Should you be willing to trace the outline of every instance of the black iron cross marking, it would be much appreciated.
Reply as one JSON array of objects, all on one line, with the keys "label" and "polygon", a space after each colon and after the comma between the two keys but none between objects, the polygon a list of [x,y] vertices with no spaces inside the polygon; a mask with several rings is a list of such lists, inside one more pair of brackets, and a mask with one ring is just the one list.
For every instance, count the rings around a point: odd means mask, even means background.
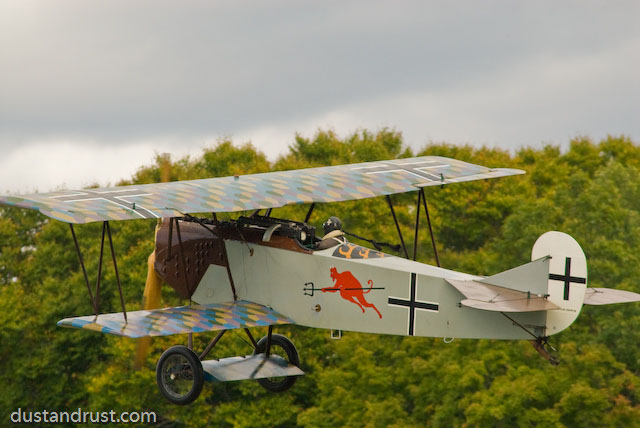
[{"label": "black iron cross marking", "polygon": [[142,218],[159,218],[159,216],[152,211],[124,198],[129,198],[147,196],[152,195],[149,193],[142,193],[137,189],[126,189],[106,191],[99,191],[90,189],[87,189],[71,194],[51,196],[50,199],[55,199],[63,202],[70,203],[97,200],[103,200],[119,206],[120,207],[134,212]]},{"label": "black iron cross marking", "polygon": [[553,274],[549,274],[549,279],[554,280],[560,281],[564,282],[564,293],[563,300],[569,300],[570,284],[573,283],[586,284],[586,278],[576,277],[570,275],[571,267],[571,258],[566,257],[565,262],[565,271],[564,275]]},{"label": "black iron cross marking", "polygon": [[385,163],[378,163],[366,166],[353,168],[352,170],[366,170],[364,174],[375,174],[399,172],[404,172],[429,181],[443,181],[444,177],[442,174],[425,171],[429,169],[448,167],[449,165],[445,164],[441,164],[433,160],[423,160],[421,161]]},{"label": "black iron cross marking", "polygon": [[394,306],[399,306],[409,308],[408,331],[408,336],[414,336],[415,318],[415,313],[416,309],[434,312],[438,312],[439,306],[437,303],[418,301],[416,300],[417,286],[417,276],[415,273],[411,273],[411,283],[410,298],[409,300],[405,300],[393,297],[388,297],[388,304]]}]

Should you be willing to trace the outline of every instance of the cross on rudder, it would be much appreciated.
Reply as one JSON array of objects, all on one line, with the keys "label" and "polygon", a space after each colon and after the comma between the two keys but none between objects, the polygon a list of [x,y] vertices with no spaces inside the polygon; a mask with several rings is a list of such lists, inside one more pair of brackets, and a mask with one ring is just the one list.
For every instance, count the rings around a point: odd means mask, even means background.
[{"label": "cross on rudder", "polygon": [[552,280],[562,281],[564,284],[564,289],[563,300],[569,300],[570,292],[570,287],[571,283],[586,284],[586,278],[571,276],[571,258],[566,256],[565,261],[565,267],[563,275],[549,273],[549,279]]}]

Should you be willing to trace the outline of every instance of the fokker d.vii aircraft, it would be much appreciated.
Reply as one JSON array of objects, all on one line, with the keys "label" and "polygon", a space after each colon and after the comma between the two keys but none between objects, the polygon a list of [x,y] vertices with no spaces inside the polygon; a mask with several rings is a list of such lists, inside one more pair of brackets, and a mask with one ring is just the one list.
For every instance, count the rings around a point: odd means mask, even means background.
[{"label": "fokker d.vii aircraft", "polygon": [[[273,325],[290,323],[317,328],[385,334],[455,338],[528,339],[550,362],[556,362],[547,351],[547,338],[567,328],[577,317],[583,304],[603,304],[640,301],[640,294],[604,288],[587,288],[587,267],[585,255],[577,242],[567,234],[554,231],[541,235],[532,248],[531,262],[489,277],[471,275],[420,263],[410,259],[396,217],[390,195],[413,191],[417,192],[415,243],[417,240],[421,206],[429,218],[423,188],[525,173],[514,169],[492,169],[442,157],[428,156],[377,162],[188,181],[0,197],[0,203],[35,210],[54,219],[69,223],[92,304],[93,315],[65,318],[58,325],[134,338],[189,333],[189,346],[173,346],[164,352],[157,363],[157,381],[162,394],[174,404],[188,404],[199,396],[204,380],[221,381],[256,379],[264,388],[275,392],[287,390],[302,373],[298,351],[288,338],[272,333]],[[119,290],[120,286],[109,221],[133,219],[163,219],[156,230],[154,272],[192,304],[186,306],[127,312],[120,292],[123,312],[106,314],[99,313],[99,296],[105,238],[109,240]],[[314,228],[307,225],[315,204],[374,197],[386,196],[406,259],[347,242],[319,250]],[[95,291],[90,287],[73,224],[103,222],[97,285]],[[244,329],[255,348],[252,355],[211,360],[204,359],[228,329]],[[304,222],[271,217],[271,209],[291,204],[310,204]],[[199,356],[192,349],[191,333],[220,331]],[[252,212],[229,221],[218,221],[215,212]],[[257,342],[248,328],[269,325],[268,334]],[[191,214],[212,213],[206,218]]]}]

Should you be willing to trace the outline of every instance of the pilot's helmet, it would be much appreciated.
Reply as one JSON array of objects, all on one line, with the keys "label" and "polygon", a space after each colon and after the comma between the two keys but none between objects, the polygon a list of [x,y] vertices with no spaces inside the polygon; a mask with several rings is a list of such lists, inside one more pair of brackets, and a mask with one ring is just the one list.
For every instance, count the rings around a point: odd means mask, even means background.
[{"label": "pilot's helmet", "polygon": [[334,216],[332,216],[326,220],[323,224],[322,226],[324,230],[325,234],[327,234],[332,231],[337,230],[341,230],[342,228],[342,223],[340,219]]}]

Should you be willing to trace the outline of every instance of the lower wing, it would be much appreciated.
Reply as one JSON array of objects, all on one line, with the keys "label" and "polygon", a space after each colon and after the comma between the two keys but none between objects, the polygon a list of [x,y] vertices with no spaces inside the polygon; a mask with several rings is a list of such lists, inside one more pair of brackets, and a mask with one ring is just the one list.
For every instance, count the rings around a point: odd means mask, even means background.
[{"label": "lower wing", "polygon": [[149,336],[161,336],[177,334],[262,326],[293,323],[292,320],[263,305],[246,301],[233,302],[164,308],[165,309],[144,310],[128,312],[126,323],[122,312],[61,319],[56,325],[64,327],[83,329],[132,338],[137,338]]}]

